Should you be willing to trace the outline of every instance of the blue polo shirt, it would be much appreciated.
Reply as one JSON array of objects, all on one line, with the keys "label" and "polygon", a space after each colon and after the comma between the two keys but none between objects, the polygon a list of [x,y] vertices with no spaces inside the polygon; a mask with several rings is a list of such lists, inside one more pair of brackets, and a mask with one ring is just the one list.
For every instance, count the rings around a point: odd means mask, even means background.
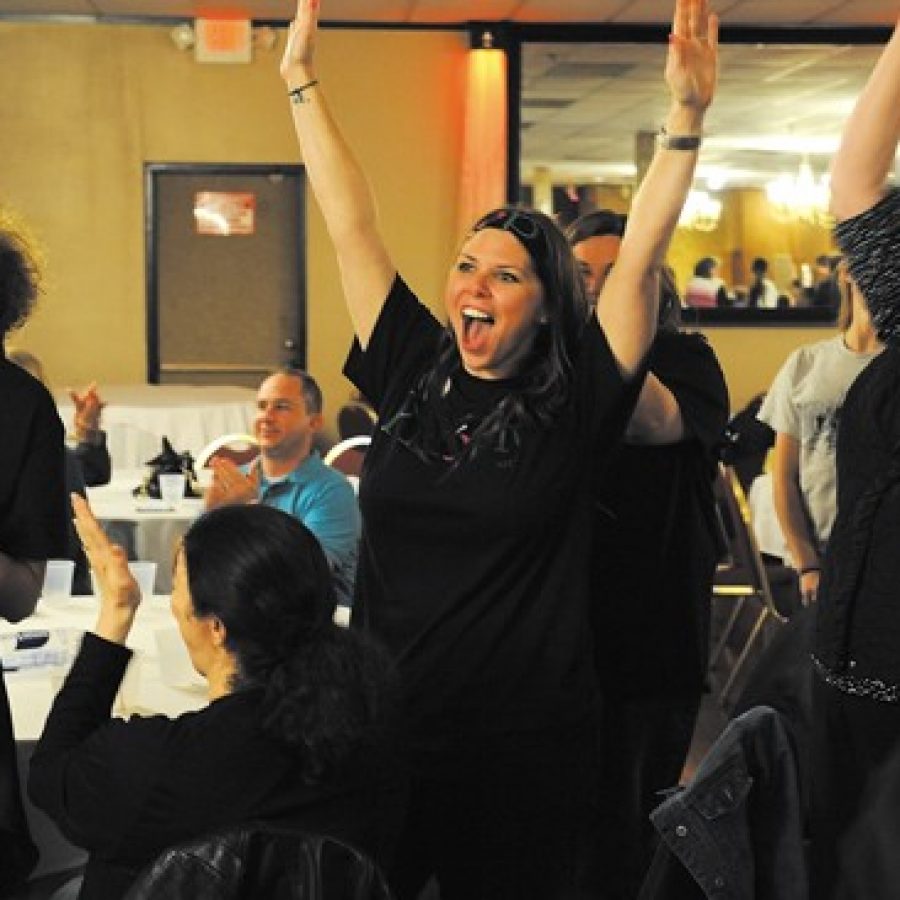
[{"label": "blue polo shirt", "polygon": [[270,480],[260,471],[259,502],[281,510],[297,518],[317,537],[332,567],[339,604],[351,605],[356,571],[361,524],[357,499],[352,486],[343,474],[324,464],[318,452],[314,450],[302,463],[284,478]]}]

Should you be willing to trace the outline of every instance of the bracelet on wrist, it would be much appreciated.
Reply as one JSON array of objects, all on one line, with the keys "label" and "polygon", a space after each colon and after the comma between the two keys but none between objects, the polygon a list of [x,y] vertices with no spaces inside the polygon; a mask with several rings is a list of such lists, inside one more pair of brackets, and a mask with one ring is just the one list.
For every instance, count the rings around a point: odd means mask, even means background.
[{"label": "bracelet on wrist", "polygon": [[702,142],[702,135],[698,134],[688,135],[677,135],[669,134],[663,125],[657,135],[657,145],[662,148],[671,150],[688,151],[698,150]]},{"label": "bracelet on wrist", "polygon": [[799,569],[798,573],[801,577],[807,574],[821,571],[821,566],[817,564],[816,565],[806,566]]},{"label": "bracelet on wrist", "polygon": [[306,102],[303,95],[305,91],[317,85],[319,80],[313,79],[308,82],[295,88],[289,90],[288,95],[292,103],[296,105]]}]

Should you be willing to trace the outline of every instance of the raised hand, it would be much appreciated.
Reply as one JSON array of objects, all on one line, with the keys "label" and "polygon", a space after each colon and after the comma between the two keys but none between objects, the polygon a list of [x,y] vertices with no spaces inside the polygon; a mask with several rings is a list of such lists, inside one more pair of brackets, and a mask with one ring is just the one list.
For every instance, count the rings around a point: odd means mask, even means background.
[{"label": "raised hand", "polygon": [[280,66],[280,74],[290,87],[299,87],[301,83],[311,79],[313,67],[315,43],[318,21],[319,0],[298,0],[295,17],[290,25],[285,49]]},{"label": "raised hand", "polygon": [[674,102],[699,110],[705,110],[711,103],[716,87],[718,75],[718,17],[709,11],[709,0],[676,0],[676,4],[665,74]]},{"label": "raised hand", "polygon": [[74,417],[74,428],[76,436],[79,440],[84,440],[89,433],[98,431],[100,427],[100,420],[101,412],[106,404],[99,396],[96,382],[91,382],[82,394],[70,389],[68,393],[73,402],[75,408]]},{"label": "raised hand", "polygon": [[129,632],[136,611],[141,601],[140,589],[128,566],[127,556],[123,548],[110,540],[93,514],[86,500],[74,492],[70,497],[75,515],[75,528],[100,589],[101,605],[96,631],[101,636],[114,642],[124,642]]}]

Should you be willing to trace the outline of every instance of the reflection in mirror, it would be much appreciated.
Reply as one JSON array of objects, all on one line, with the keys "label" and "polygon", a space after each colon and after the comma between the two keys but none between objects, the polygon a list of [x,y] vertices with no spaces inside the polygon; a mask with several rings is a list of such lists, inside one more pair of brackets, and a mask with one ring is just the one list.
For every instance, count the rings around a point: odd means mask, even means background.
[{"label": "reflection in mirror", "polygon": [[[880,47],[843,45],[729,44],[721,47],[721,80],[718,95],[710,113],[697,178],[668,255],[683,296],[690,304],[685,319],[704,323],[833,321],[836,311],[833,265],[837,251],[831,239],[827,202],[827,168],[843,124],[878,55]],[[626,213],[637,182],[652,157],[655,135],[669,104],[663,80],[666,47],[654,44],[525,42],[522,48],[521,111],[521,200],[555,215],[563,225],[592,208],[606,208]]]}]

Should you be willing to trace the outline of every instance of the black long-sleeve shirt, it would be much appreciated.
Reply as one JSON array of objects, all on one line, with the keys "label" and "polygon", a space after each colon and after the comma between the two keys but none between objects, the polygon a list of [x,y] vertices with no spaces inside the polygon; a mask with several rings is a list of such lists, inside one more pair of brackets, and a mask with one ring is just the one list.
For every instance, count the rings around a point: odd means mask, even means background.
[{"label": "black long-sleeve shirt", "polygon": [[400,812],[401,791],[394,764],[374,757],[340,784],[312,785],[305,782],[302,767],[290,749],[264,734],[260,727],[260,689],[239,691],[216,700],[202,710],[170,719],[164,716],[133,716],[127,721],[110,717],[111,706],[131,655],[127,649],[88,632],[74,666],[54,704],[32,759],[28,787],[31,800],[48,814],[71,842],[90,851],[81,899],[122,897],[137,874],[165,848],[223,827],[254,821],[294,827],[339,837],[381,859],[392,842]]}]

